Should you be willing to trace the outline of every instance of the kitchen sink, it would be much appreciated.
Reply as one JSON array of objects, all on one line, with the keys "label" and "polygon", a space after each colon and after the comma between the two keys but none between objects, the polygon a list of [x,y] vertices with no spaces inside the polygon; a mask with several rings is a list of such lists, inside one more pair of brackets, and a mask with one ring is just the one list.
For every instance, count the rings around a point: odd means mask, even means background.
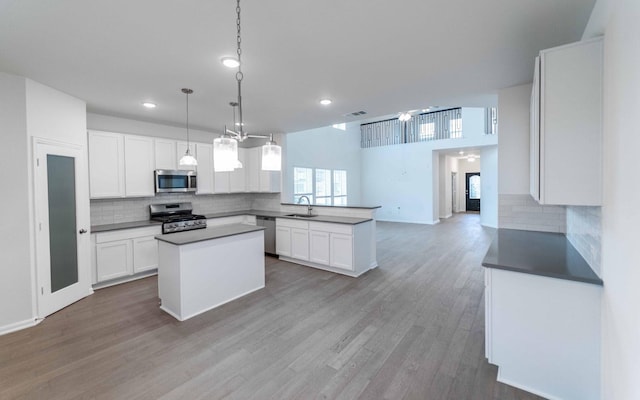
[{"label": "kitchen sink", "polygon": [[317,215],[301,214],[288,214],[284,216],[290,217],[303,218],[310,218],[317,217]]}]

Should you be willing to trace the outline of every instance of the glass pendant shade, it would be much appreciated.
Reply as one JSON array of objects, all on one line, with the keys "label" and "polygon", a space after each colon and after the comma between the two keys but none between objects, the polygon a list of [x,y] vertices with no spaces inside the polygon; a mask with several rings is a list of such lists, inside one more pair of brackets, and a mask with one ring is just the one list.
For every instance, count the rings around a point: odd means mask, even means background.
[{"label": "glass pendant shade", "polygon": [[198,164],[196,158],[190,154],[190,150],[188,149],[187,149],[184,155],[180,158],[179,163],[180,166],[197,166]]},{"label": "glass pendant shade", "polygon": [[281,171],[281,147],[271,142],[269,142],[262,146],[262,170],[269,171]]},{"label": "glass pendant shade", "polygon": [[[224,137],[214,139],[213,143],[214,153],[214,170],[217,172],[230,172],[238,167],[238,143],[235,139]],[[239,167],[242,167],[241,163]]]}]

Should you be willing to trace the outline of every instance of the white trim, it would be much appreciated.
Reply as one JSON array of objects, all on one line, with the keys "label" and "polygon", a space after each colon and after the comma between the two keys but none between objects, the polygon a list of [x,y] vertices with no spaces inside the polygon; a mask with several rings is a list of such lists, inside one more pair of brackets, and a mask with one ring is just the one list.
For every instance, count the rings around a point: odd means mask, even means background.
[{"label": "white trim", "polygon": [[214,309],[228,303],[250,294],[257,291],[265,288],[265,285],[255,288],[229,299],[195,312],[185,316],[181,318],[178,314],[167,308],[162,305],[161,304],[159,308],[181,322]]},{"label": "white trim", "polygon": [[44,319],[38,319],[35,318],[13,323],[0,327],[0,336],[24,329],[32,327],[40,323]]},{"label": "white trim", "polygon": [[119,278],[113,279],[108,281],[100,282],[92,285],[93,289],[97,290],[117,285],[137,280],[157,275],[157,268],[142,272],[138,274]]},{"label": "white trim", "polygon": [[539,396],[545,398],[549,400],[563,400],[562,398],[556,397],[544,392],[537,390],[531,388],[525,385],[520,384],[514,381],[509,380],[502,377],[500,368],[498,368],[497,381],[505,384],[525,391]]}]

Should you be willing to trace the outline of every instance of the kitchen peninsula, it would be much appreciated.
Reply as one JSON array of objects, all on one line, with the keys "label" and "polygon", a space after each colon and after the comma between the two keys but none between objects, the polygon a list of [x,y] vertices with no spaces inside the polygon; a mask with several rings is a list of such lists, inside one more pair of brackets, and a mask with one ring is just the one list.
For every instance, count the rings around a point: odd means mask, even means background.
[{"label": "kitchen peninsula", "polygon": [[221,226],[156,236],[158,240],[158,290],[161,303],[160,308],[180,321],[185,320],[260,289],[265,286],[265,273],[263,227],[240,224],[230,224]]}]

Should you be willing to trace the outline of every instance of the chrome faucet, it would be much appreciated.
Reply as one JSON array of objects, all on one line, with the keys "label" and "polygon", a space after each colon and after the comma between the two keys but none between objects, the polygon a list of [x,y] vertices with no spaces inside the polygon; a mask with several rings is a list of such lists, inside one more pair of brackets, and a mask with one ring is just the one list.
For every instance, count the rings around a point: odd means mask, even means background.
[{"label": "chrome faucet", "polygon": [[307,215],[311,215],[312,207],[310,203],[310,200],[308,196],[304,195],[299,197],[297,204],[301,204],[302,199],[306,199],[308,204],[307,209]]}]

